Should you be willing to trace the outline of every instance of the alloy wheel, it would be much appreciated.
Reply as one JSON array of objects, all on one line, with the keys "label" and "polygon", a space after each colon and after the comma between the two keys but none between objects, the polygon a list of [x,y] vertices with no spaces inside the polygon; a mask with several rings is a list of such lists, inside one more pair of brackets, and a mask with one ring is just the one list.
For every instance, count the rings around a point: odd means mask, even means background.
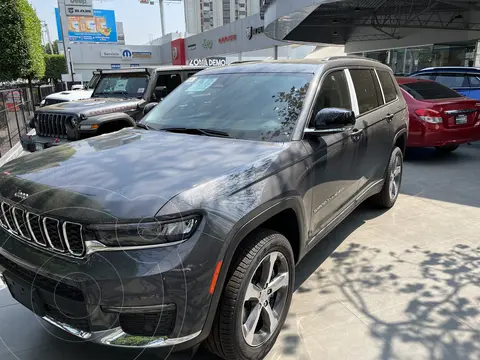
[{"label": "alloy wheel", "polygon": [[395,199],[398,195],[401,181],[402,167],[402,161],[400,156],[396,156],[393,169],[392,169],[390,178],[389,191],[391,199]]},{"label": "alloy wheel", "polygon": [[272,252],[265,256],[258,266],[249,282],[243,303],[242,324],[242,333],[246,342],[250,346],[255,347],[260,346],[270,339],[277,327],[285,307],[289,286],[289,273],[287,260],[283,254],[279,252]]}]

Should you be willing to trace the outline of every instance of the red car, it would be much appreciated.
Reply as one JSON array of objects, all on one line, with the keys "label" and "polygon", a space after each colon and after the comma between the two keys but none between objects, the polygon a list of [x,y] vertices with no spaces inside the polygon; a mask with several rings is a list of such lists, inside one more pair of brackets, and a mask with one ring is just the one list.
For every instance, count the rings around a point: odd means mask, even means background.
[{"label": "red car", "polygon": [[461,144],[480,140],[480,101],[465,97],[457,92],[434,81],[402,77],[398,77],[397,80],[409,109],[409,126],[408,147],[434,147],[441,151],[454,151]]}]

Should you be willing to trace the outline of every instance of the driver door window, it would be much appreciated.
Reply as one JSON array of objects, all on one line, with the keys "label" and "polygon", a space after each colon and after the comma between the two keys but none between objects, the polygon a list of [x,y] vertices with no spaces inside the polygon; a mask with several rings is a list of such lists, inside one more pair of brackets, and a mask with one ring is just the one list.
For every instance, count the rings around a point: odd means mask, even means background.
[{"label": "driver door window", "polygon": [[314,115],[324,108],[339,108],[352,110],[351,98],[345,73],[343,70],[335,71],[327,75],[322,84],[316,103],[314,111]]}]

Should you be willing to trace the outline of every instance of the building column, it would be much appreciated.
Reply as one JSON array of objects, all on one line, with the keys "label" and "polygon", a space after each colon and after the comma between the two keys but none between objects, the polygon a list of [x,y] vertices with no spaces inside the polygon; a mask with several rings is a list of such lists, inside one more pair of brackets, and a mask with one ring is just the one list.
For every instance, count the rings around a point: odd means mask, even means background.
[{"label": "building column", "polygon": [[475,54],[474,63],[474,67],[480,67],[480,40],[478,41],[477,41]]}]

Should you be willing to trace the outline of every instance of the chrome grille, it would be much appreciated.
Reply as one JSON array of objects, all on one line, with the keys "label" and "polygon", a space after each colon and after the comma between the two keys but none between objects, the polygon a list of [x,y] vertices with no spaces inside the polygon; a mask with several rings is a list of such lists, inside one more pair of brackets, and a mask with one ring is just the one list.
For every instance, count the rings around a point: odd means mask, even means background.
[{"label": "chrome grille", "polygon": [[55,250],[61,252],[66,251],[61,238],[59,224],[61,223],[56,219],[51,218],[47,217],[43,217],[43,229],[49,245]]},{"label": "chrome grille", "polygon": [[3,215],[3,219],[7,228],[16,234],[17,234],[16,228],[14,223],[12,214],[11,213],[11,207],[10,205],[6,203],[2,203],[1,206],[2,213]]},{"label": "chrome grille", "polygon": [[82,256],[85,250],[84,242],[82,235],[82,226],[79,224],[68,222],[64,222],[62,227],[64,239],[69,239],[66,243],[68,249],[71,254],[77,256]]},{"label": "chrome grille", "polygon": [[73,115],[54,114],[44,113],[38,113],[36,116],[36,130],[39,135],[43,136],[47,136],[61,138],[67,138],[66,123]]},{"label": "chrome grille", "polygon": [[43,236],[43,235],[40,222],[40,216],[31,213],[27,213],[26,217],[27,219],[27,225],[29,229],[33,239],[36,243],[46,248],[47,244]]},{"label": "chrome grille", "polygon": [[29,240],[31,239],[26,223],[25,212],[21,209],[13,207],[12,209],[12,213],[14,221],[16,228],[17,229],[20,236],[25,239]]},{"label": "chrome grille", "polygon": [[46,216],[41,216],[11,205],[6,202],[0,202],[0,225],[10,233],[15,235],[27,241],[32,242],[44,248],[52,250],[56,252],[68,254],[78,257],[84,256],[86,250],[83,238],[83,228],[81,224],[65,221],[63,222],[57,219]]}]

